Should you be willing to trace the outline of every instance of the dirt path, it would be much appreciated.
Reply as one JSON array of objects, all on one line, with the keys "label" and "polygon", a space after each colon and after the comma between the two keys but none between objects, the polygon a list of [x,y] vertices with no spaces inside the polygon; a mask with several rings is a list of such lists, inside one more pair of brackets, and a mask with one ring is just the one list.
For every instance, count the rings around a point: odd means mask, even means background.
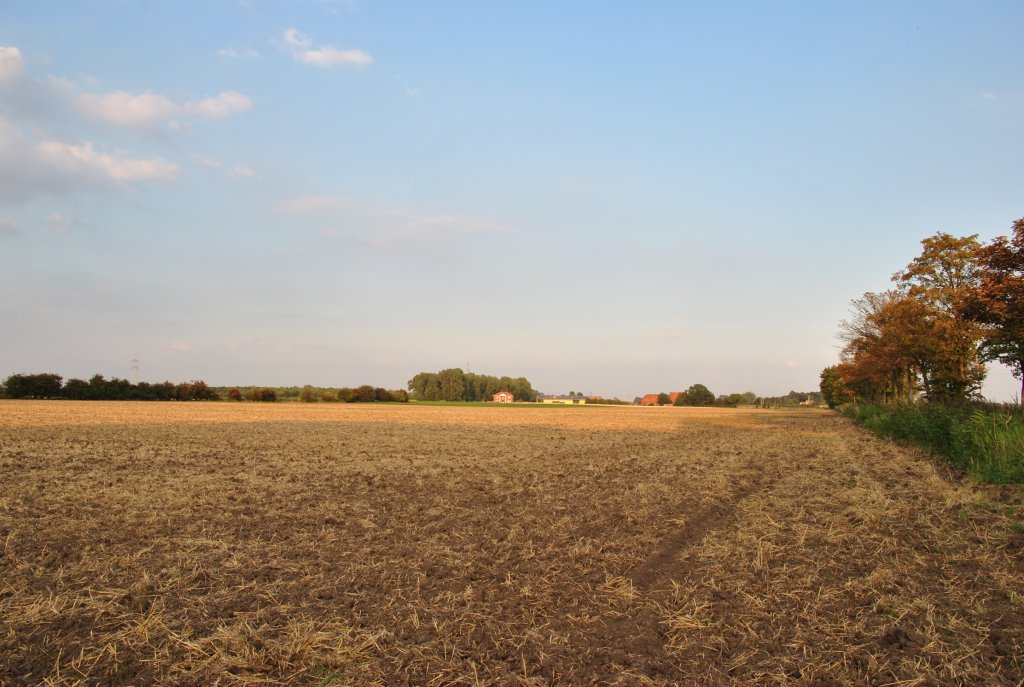
[{"label": "dirt path", "polygon": [[831,413],[664,409],[520,409],[317,406],[313,408],[198,404],[0,404],[0,684],[575,685],[1019,685],[1024,678],[1024,510],[1017,490],[973,488],[948,480],[929,458],[878,440]]}]

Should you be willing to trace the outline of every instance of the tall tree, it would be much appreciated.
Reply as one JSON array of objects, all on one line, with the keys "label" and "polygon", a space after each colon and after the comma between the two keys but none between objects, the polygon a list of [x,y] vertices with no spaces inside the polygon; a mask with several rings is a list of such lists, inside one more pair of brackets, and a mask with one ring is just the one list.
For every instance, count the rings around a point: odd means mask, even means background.
[{"label": "tall tree", "polygon": [[931,400],[962,400],[976,394],[984,380],[985,369],[978,351],[985,331],[981,325],[964,317],[962,312],[965,302],[977,289],[980,277],[979,262],[979,245],[976,235],[957,237],[941,232],[922,241],[923,252],[903,270],[893,276],[901,291],[917,301],[925,310],[916,322],[917,326],[924,326],[929,330],[926,337],[928,346],[927,363],[922,370],[926,393]]},{"label": "tall tree", "polygon": [[464,374],[460,368],[450,368],[452,369],[441,370],[438,374],[438,379],[440,387],[440,400],[449,401],[463,401],[466,394],[466,388]]},{"label": "tall tree", "polygon": [[973,321],[986,326],[981,348],[982,358],[989,361],[997,360],[1009,367],[1016,378],[1021,379],[1022,385],[1018,403],[1024,403],[1024,218],[1014,221],[1012,229],[1013,237],[1000,236],[977,251],[980,270],[978,282],[974,290],[962,303],[964,315]]},{"label": "tall tree", "polygon": [[846,344],[841,355],[842,363],[836,370],[846,387],[864,400],[884,402],[912,401],[918,390],[918,376],[926,376],[934,342],[925,305],[905,292],[887,291],[880,293],[867,293],[851,302],[852,318],[841,322],[839,336]]}]

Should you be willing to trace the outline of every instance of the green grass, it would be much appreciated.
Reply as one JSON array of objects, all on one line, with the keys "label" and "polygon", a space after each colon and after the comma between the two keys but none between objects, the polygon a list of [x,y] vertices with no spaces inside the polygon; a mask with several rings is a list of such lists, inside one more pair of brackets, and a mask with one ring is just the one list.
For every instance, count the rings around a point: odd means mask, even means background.
[{"label": "green grass", "polygon": [[1024,483],[1024,416],[1000,410],[973,406],[949,406],[938,404],[900,405],[890,406],[850,404],[843,409],[844,414],[857,420],[878,435],[916,444],[943,458],[956,467],[966,471],[979,481],[991,483]]}]

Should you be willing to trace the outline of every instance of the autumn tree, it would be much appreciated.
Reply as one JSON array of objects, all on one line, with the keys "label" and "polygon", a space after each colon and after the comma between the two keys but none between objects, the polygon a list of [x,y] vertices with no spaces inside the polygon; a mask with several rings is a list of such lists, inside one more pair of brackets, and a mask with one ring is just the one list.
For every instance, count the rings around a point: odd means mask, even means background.
[{"label": "autumn tree", "polygon": [[928,368],[934,344],[926,310],[922,303],[908,294],[897,291],[888,291],[880,293],[867,293],[851,302],[851,317],[840,324],[839,337],[846,343],[841,355],[842,363],[836,370],[844,385],[863,400],[883,402],[913,401],[917,393],[919,376]]},{"label": "autumn tree", "polygon": [[983,360],[998,361],[1010,368],[1015,377],[1022,380],[1021,394],[1017,401],[1024,404],[1024,217],[1012,223],[1013,237],[1000,236],[977,251],[979,276],[976,287],[961,304],[964,315],[972,321],[986,327],[980,351]]},{"label": "autumn tree", "polygon": [[957,237],[941,232],[922,241],[923,251],[903,270],[892,277],[899,285],[899,290],[913,299],[923,308],[915,325],[926,329],[926,351],[921,372],[926,394],[930,400],[964,400],[977,394],[985,377],[985,368],[978,351],[984,335],[983,325],[962,316],[964,305],[977,290],[980,281],[979,256],[980,245],[976,235]]}]

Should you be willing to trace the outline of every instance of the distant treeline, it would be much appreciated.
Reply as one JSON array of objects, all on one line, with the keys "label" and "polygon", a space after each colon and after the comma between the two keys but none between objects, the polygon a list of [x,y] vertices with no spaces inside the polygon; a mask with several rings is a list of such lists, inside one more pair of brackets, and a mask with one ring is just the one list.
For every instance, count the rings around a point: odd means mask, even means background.
[{"label": "distant treeline", "polygon": [[412,393],[412,399],[430,401],[491,401],[494,395],[502,391],[506,391],[512,393],[516,401],[535,402],[538,394],[527,379],[522,377],[514,378],[504,376],[500,377],[466,372],[458,368],[451,368],[436,373],[426,372],[419,373],[408,382],[408,388]]},{"label": "distant treeline", "polygon": [[368,402],[408,402],[409,394],[404,390],[392,390],[366,385],[353,388],[323,388],[308,385],[301,387],[219,387],[215,389],[221,398],[232,401],[250,401],[273,402],[280,401],[323,402],[363,403]]},{"label": "distant treeline", "polygon": [[97,374],[87,381],[73,378],[65,382],[61,375],[52,373],[15,374],[8,377],[0,390],[0,397],[19,399],[119,400],[172,401],[215,401],[220,400],[266,402],[288,401],[319,402],[407,402],[410,395],[404,390],[388,390],[367,385],[354,388],[278,387],[211,387],[201,380],[177,383],[167,381],[153,384],[145,382],[133,384],[129,380],[114,378],[108,380]]},{"label": "distant treeline", "polygon": [[[822,403],[822,396],[820,392],[802,392],[790,391],[785,396],[767,397],[758,397],[754,392],[734,393],[717,396],[702,384],[694,384],[685,391],[676,394],[662,393],[658,394],[657,405],[693,406],[700,407],[732,407],[756,405],[762,407],[793,407],[805,405],[807,401],[812,401],[816,404]],[[641,405],[645,399],[638,397],[634,399],[634,404]]]},{"label": "distant treeline", "polygon": [[101,375],[94,375],[88,381],[72,378],[64,382],[62,376],[54,373],[15,374],[8,377],[3,384],[5,396],[11,398],[62,398],[72,400],[141,400],[164,401],[219,400],[219,395],[202,380],[197,380],[175,384],[169,381],[153,384],[142,382],[133,385],[129,380],[114,378],[107,380]]},{"label": "distant treeline", "polygon": [[821,391],[800,392],[790,391],[785,396],[771,397],[766,397],[759,399],[759,404],[763,407],[792,407],[802,405],[809,401],[813,401],[815,405],[822,405],[824,401]]}]

